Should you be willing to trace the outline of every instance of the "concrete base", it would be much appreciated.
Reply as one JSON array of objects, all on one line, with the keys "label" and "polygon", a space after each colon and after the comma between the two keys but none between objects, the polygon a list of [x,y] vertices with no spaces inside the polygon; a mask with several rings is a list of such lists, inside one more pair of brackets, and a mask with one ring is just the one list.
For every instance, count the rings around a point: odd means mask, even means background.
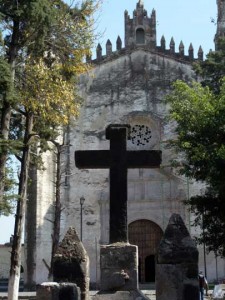
[{"label": "concrete base", "polygon": [[96,295],[91,298],[94,300],[149,300],[149,298],[144,295],[141,291],[135,290],[137,291],[124,291],[108,292],[100,292],[96,294]]}]

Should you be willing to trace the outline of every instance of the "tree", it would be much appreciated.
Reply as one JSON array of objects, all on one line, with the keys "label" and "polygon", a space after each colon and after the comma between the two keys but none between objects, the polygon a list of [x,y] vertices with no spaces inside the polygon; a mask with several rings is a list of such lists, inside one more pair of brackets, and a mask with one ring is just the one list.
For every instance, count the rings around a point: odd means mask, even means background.
[{"label": "tree", "polygon": [[216,94],[220,92],[221,80],[224,77],[225,73],[225,39],[221,37],[218,41],[218,47],[217,51],[210,51],[207,56],[207,60],[200,62],[202,63],[196,63],[195,62],[194,67],[196,74],[200,76],[200,81],[202,85],[203,86],[207,86]]},{"label": "tree", "polygon": [[[3,60],[8,64],[8,76],[7,80],[9,88],[8,88],[2,93],[1,102],[1,119],[0,136],[1,140],[0,163],[0,199],[1,203],[3,200],[5,181],[5,168],[10,146],[9,139],[11,113],[16,101],[16,98],[12,96],[15,86],[15,74],[18,62],[18,56],[23,53],[24,49],[31,44],[39,49],[41,46],[42,40],[46,30],[51,22],[52,14],[51,5],[46,0],[34,1],[26,1],[24,0],[18,1],[0,0],[0,10],[1,38],[1,51]],[[4,43],[2,40],[4,35]]]},{"label": "tree", "polygon": [[225,114],[225,79],[220,79],[220,85],[216,84],[216,88],[211,88],[215,85],[208,86],[208,85],[203,86],[199,83],[194,82],[189,85],[181,81],[174,82],[173,91],[168,95],[167,100],[170,106],[169,114],[169,118],[176,121],[176,140],[170,141],[170,145],[183,154],[180,160],[175,162],[180,169],[180,173],[201,182],[205,183],[207,187],[205,195],[201,195],[191,198],[189,202],[191,209],[196,215],[195,225],[204,226],[204,236],[201,235],[199,241],[205,243],[208,247],[208,251],[212,250],[218,254],[225,255],[225,245],[224,241],[225,235],[225,203],[224,199],[225,191]]},{"label": "tree", "polygon": [[[60,61],[64,63],[64,69],[67,65],[67,72],[69,77],[71,72],[80,71],[84,68],[83,57],[89,54],[93,40],[92,23],[92,16],[94,8],[94,1],[90,0],[83,1],[81,6],[70,7],[61,0],[47,1],[49,0],[35,0],[31,1],[25,0],[12,1],[6,0],[0,0],[0,49],[1,59],[0,66],[4,60],[4,65],[0,67],[3,68],[8,64],[8,76],[4,76],[11,88],[6,87],[5,92],[1,94],[0,115],[1,119],[0,136],[1,141],[0,162],[0,201],[3,201],[5,178],[5,167],[11,144],[9,140],[11,115],[13,109],[18,103],[18,99],[12,96],[16,87],[18,67],[26,62],[26,57],[30,56],[37,58],[41,58],[47,53],[53,53]],[[72,70],[71,68],[71,62],[73,65]]]},{"label": "tree", "polygon": [[[47,142],[47,134],[53,138],[59,136],[59,127],[67,124],[71,115],[76,116],[78,112],[78,105],[74,99],[74,87],[72,83],[64,80],[60,70],[56,64],[54,67],[48,68],[42,61],[38,63],[26,65],[23,73],[25,80],[18,88],[20,100],[20,106],[18,109],[24,118],[24,133],[22,139],[21,158],[20,156],[21,168],[19,182],[19,186],[15,226],[11,258],[11,264],[8,294],[8,299],[14,299],[19,283],[20,262],[21,242],[26,210],[26,197],[28,177],[28,172],[31,159],[31,148],[33,144],[39,142],[39,147],[43,149],[42,144]],[[47,131],[44,127],[48,125]]]},{"label": "tree", "polygon": [[221,38],[218,42],[217,51],[210,51],[205,61],[194,64],[194,69],[199,77],[199,84],[195,83],[188,85],[183,82],[176,82],[172,93],[168,96],[167,100],[171,107],[170,114],[170,119],[177,121],[177,139],[169,144],[176,146],[176,151],[184,153],[184,159],[178,163],[182,174],[206,183],[206,190],[204,195],[197,195],[186,202],[190,205],[191,211],[196,214],[195,225],[200,225],[203,230],[198,241],[207,245],[209,251],[214,251],[216,255],[220,255],[225,256],[225,246],[224,242],[225,234],[224,180],[225,174],[225,137],[224,133],[225,123],[224,115],[225,79],[225,39]]},{"label": "tree", "polygon": [[43,150],[47,148],[49,136],[56,137],[59,133],[59,127],[67,123],[71,115],[76,116],[79,105],[74,100],[75,96],[74,83],[75,76],[87,68],[82,59],[89,53],[93,38],[91,25],[92,21],[91,16],[93,12],[94,2],[90,0],[84,1],[80,7],[71,8],[62,1],[24,1],[0,1],[0,10],[2,23],[9,34],[5,36],[5,42],[2,47],[5,59],[9,64],[10,76],[9,80],[17,94],[17,98],[9,101],[8,93],[2,98],[1,113],[1,147],[0,158],[1,162],[0,171],[3,183],[0,189],[4,190],[5,182],[5,163],[9,154],[8,146],[11,142],[10,137],[10,125],[12,113],[16,111],[23,133],[18,140],[15,136],[17,143],[13,150],[18,152],[17,156],[21,163],[21,168],[19,180],[19,187],[14,237],[12,251],[8,299],[17,299],[20,273],[20,263],[21,239],[24,223],[26,207],[26,196],[28,176],[28,170],[31,159],[31,149],[38,139],[39,149]]}]

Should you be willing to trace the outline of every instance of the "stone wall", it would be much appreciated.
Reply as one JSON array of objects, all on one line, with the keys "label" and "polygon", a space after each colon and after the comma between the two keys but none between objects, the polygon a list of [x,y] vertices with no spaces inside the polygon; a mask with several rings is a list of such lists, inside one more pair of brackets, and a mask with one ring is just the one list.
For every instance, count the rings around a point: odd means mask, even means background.
[{"label": "stone wall", "polygon": [[[5,279],[9,277],[10,266],[11,250],[11,246],[7,244],[5,245],[0,245],[0,279]],[[24,246],[22,246],[22,251],[21,262],[23,269],[25,265],[24,262]],[[24,275],[24,274],[22,271],[21,276],[22,279]]]},{"label": "stone wall", "polygon": [[[134,140],[128,141],[128,149],[161,149],[163,153],[163,161],[161,169],[149,170],[136,169],[128,171],[128,223],[140,219],[151,220],[164,229],[172,212],[178,212],[187,223],[189,217],[180,201],[187,197],[187,182],[176,175],[170,166],[171,152],[164,146],[166,141],[173,137],[174,124],[165,124],[164,119],[167,109],[163,100],[164,96],[170,89],[171,83],[176,79],[192,80],[193,74],[190,65],[145,51],[139,50],[112,61],[98,66],[86,76],[81,77],[81,95],[84,100],[79,120],[70,131],[71,150],[70,167],[73,175],[70,179],[69,187],[66,191],[68,197],[65,202],[66,209],[63,211],[64,217],[70,225],[74,223],[76,228],[80,228],[79,220],[80,210],[79,200],[80,196],[85,196],[83,224],[83,242],[90,256],[91,274],[91,280],[95,282],[95,277],[99,275],[99,271],[96,267],[96,256],[100,257],[98,248],[96,253],[96,241],[102,243],[108,243],[108,227],[109,200],[108,170],[79,170],[74,167],[74,151],[90,149],[109,149],[109,145],[105,137],[105,127],[111,123],[127,123],[139,130],[138,125],[151,129],[151,137],[144,136],[148,141],[138,145],[138,139],[135,135]],[[191,195],[196,191],[190,191]]]}]

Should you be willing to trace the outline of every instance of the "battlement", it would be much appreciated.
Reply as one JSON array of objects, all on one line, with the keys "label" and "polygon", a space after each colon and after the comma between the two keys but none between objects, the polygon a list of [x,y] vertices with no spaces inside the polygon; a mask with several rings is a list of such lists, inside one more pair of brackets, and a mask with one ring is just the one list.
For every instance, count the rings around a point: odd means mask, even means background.
[{"label": "battlement", "polygon": [[87,62],[97,64],[109,61],[118,57],[122,55],[125,55],[129,53],[134,50],[139,49],[150,52],[155,53],[181,61],[188,62],[186,63],[191,63],[195,61],[203,61],[203,51],[201,46],[199,47],[196,59],[194,56],[194,48],[191,42],[188,49],[188,55],[185,55],[185,49],[184,45],[182,41],[180,43],[178,52],[175,51],[175,42],[172,36],[170,41],[169,48],[166,48],[166,41],[164,36],[162,36],[159,46],[151,47],[148,45],[134,45],[122,48],[122,39],[118,36],[116,43],[116,50],[112,52],[112,42],[108,39],[105,47],[106,51],[104,56],[102,50],[102,46],[98,43],[96,50],[96,56],[95,60],[90,57],[87,58]]},{"label": "battlement", "polygon": [[110,40],[107,40],[106,47],[106,53],[104,56],[102,53],[102,46],[98,43],[96,50],[96,59],[92,60],[91,56],[87,60],[87,62],[97,63],[98,64],[115,58],[128,53],[136,49],[142,49],[145,51],[147,51],[172,58],[177,60],[186,62],[191,63],[196,60],[203,61],[203,51],[201,45],[198,50],[197,57],[198,58],[194,58],[194,51],[192,43],[189,46],[188,51],[188,55],[185,55],[185,50],[183,42],[181,41],[178,48],[178,52],[175,51],[175,43],[173,38],[171,38],[168,50],[166,47],[166,41],[164,36],[162,36],[159,47],[157,46],[156,33],[156,11],[153,9],[151,14],[148,18],[148,14],[144,7],[143,1],[139,0],[136,5],[136,8],[133,12],[133,18],[130,17],[126,9],[124,13],[125,27],[125,44],[123,49],[122,44],[122,39],[118,36],[116,43],[116,50],[112,52],[112,44]]}]

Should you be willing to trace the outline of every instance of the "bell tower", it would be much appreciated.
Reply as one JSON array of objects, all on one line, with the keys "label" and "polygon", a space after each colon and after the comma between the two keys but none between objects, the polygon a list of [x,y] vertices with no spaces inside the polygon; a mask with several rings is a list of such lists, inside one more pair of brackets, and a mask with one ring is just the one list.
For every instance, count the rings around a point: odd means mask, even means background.
[{"label": "bell tower", "polygon": [[217,31],[215,37],[215,50],[218,50],[219,45],[218,44],[219,38],[224,37],[225,37],[225,0],[217,0],[217,7],[218,11],[217,22]]},{"label": "bell tower", "polygon": [[154,8],[151,15],[151,17],[148,17],[147,12],[144,8],[143,0],[139,0],[136,6],[136,8],[133,12],[133,18],[131,18],[128,14],[127,9],[124,14],[125,16],[125,48],[133,48],[136,46],[146,46],[151,49],[155,48],[156,46],[156,14]]}]

